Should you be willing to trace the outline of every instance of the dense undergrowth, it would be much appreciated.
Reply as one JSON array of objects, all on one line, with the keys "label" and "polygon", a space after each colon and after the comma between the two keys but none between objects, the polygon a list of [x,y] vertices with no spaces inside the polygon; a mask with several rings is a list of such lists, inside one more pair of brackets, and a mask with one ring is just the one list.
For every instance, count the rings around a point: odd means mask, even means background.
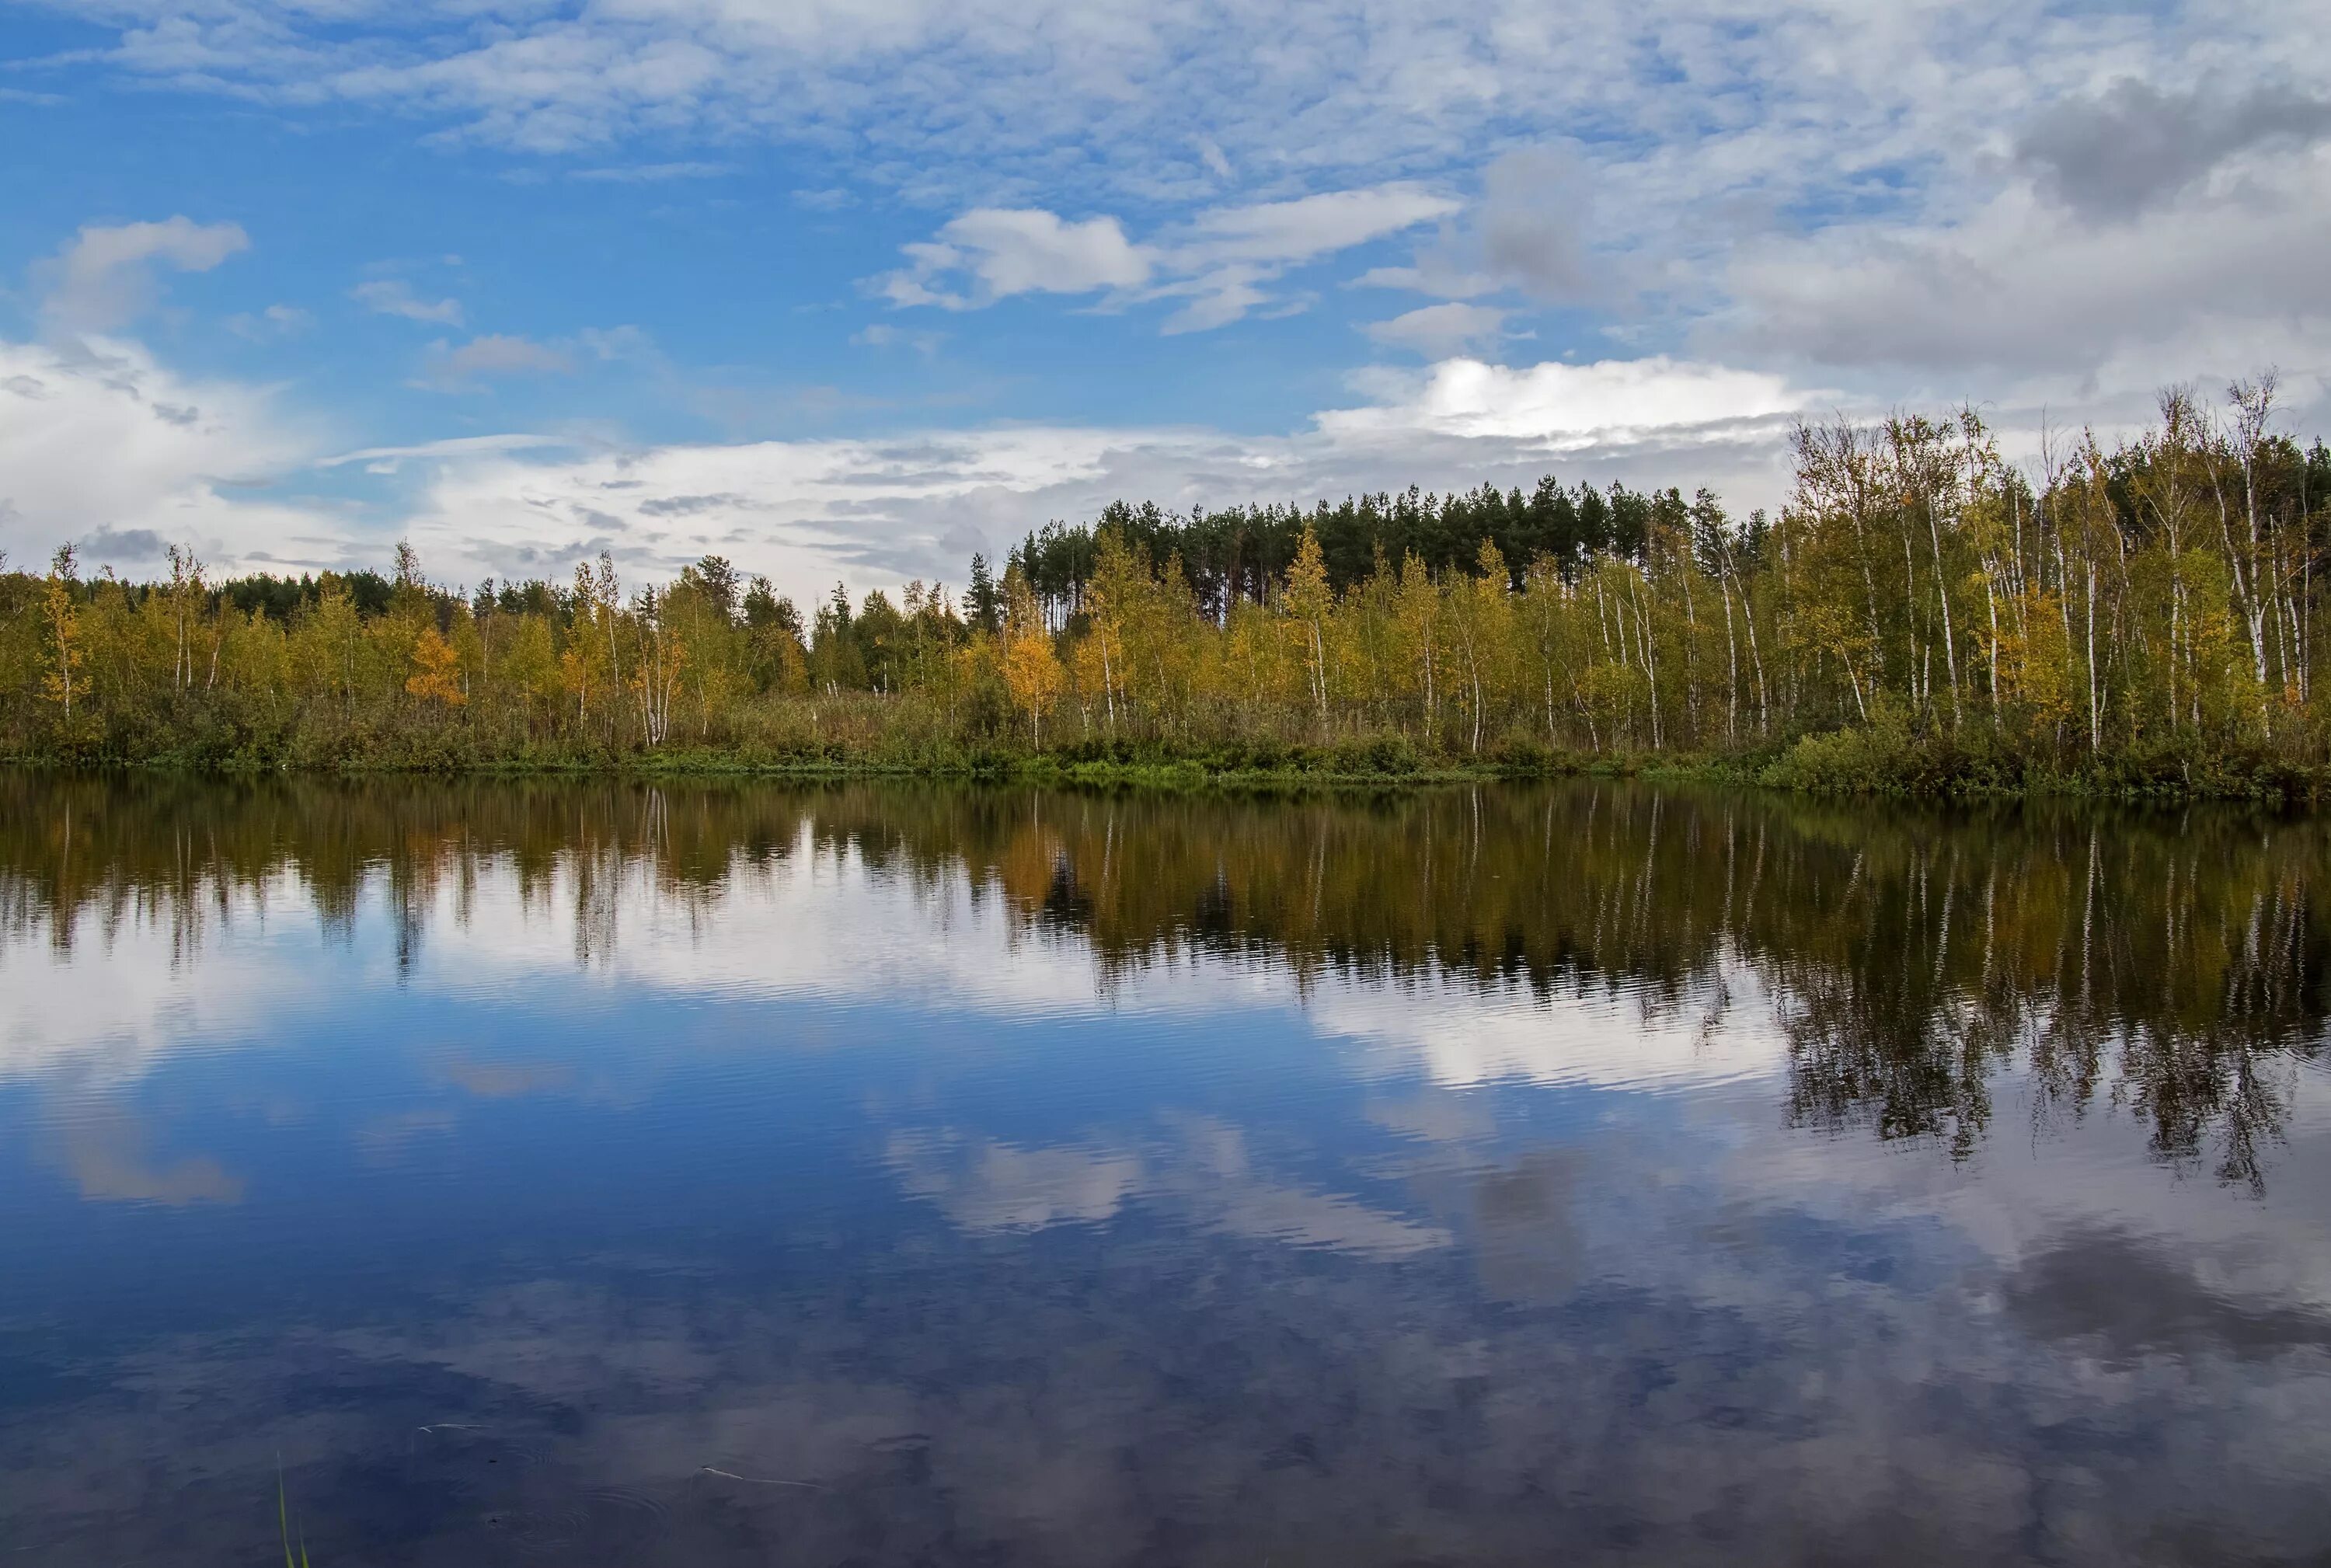
[{"label": "dense undergrowth", "polygon": [[824,702],[782,697],[743,707],[724,730],[650,747],[566,736],[549,739],[423,713],[340,722],[255,713],[231,698],[192,711],[87,717],[70,729],[58,725],[0,748],[0,764],[79,771],[124,769],[193,774],[680,775],[861,776],[1033,780],[1123,787],[1400,787],[1470,780],[1590,774],[1711,780],[1834,797],[1955,798],[2083,797],[2129,800],[2231,799],[2312,805],[2331,787],[2326,769],[2265,751],[2161,743],[2093,757],[2019,746],[1990,734],[1919,733],[1896,722],[1806,735],[1748,749],[1592,751],[1549,746],[1529,735],[1507,735],[1475,750],[1436,746],[1399,731],[1359,732],[1335,738],[1242,732],[1231,725],[1182,736],[1070,735],[1036,748],[1023,733],[954,723],[914,697],[846,694]]}]

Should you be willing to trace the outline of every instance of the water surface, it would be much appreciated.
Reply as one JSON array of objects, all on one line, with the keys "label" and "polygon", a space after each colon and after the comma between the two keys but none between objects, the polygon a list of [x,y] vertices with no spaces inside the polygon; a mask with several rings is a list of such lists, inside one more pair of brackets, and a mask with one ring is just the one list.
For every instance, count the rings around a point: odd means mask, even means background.
[{"label": "water surface", "polygon": [[1599,784],[1299,803],[883,788],[128,784],[0,776],[0,1546],[16,1564],[252,1563],[278,1553],[278,1470],[316,1563],[1397,1563],[2322,1561],[2331,1547],[2330,836],[2317,824],[2241,815],[1941,814]]}]

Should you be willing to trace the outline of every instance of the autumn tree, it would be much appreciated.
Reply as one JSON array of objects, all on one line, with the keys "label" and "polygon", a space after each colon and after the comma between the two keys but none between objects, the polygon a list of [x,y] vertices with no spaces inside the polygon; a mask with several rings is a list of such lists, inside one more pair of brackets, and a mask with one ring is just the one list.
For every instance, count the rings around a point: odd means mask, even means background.
[{"label": "autumn tree", "polygon": [[1005,610],[1003,632],[1003,671],[1015,703],[1029,713],[1032,744],[1042,748],[1043,715],[1061,689],[1063,671],[1045,626],[1036,595],[1023,574],[1008,571],[1004,585]]},{"label": "autumn tree", "polygon": [[443,708],[465,706],[469,701],[458,652],[433,626],[425,628],[415,641],[411,656],[413,671],[404,683],[406,692]]},{"label": "autumn tree", "polygon": [[48,633],[50,663],[43,682],[43,696],[60,707],[63,719],[70,725],[76,698],[87,693],[90,680],[80,672],[87,656],[80,634],[80,616],[75,602],[77,566],[74,547],[68,543],[54,551],[43,600],[43,611]]}]

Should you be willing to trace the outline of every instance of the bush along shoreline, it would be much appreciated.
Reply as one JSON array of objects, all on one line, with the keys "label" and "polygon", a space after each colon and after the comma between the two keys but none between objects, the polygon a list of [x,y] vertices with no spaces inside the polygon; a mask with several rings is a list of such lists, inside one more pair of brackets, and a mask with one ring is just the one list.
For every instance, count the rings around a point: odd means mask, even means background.
[{"label": "bush along shoreline", "polygon": [[100,745],[0,757],[0,765],[39,772],[142,772],[233,779],[262,775],[756,779],[801,782],[884,778],[1166,790],[1390,790],[1581,776],[1635,778],[1766,788],[1833,798],[1994,801],[2057,798],[2129,803],[2229,801],[2312,809],[2331,802],[2331,771],[2260,754],[2194,754],[2172,748],[2107,756],[2075,772],[2001,748],[1878,727],[1802,736],[1786,745],[1732,753],[1591,752],[1550,749],[1524,737],[1478,754],[1425,754],[1397,734],[1332,744],[1231,742],[1182,748],[1122,743],[1073,742],[1038,752],[1008,742],[963,745],[677,746],[624,752],[562,745],[481,752],[463,732],[343,736],[330,747],[252,746],[249,736],[221,734],[173,750],[133,750]]},{"label": "bush along shoreline", "polygon": [[185,546],[140,581],[60,546],[43,572],[0,569],[0,758],[26,765],[242,772],[889,774],[1140,784],[1387,784],[1584,772],[1722,778],[1827,794],[2317,800],[2331,772],[2331,698],[2313,687],[2331,533],[2331,450],[2278,432],[2272,376],[2165,394],[2155,426],[2108,451],[2092,437],[2047,453],[2034,472],[2006,460],[1975,413],[1800,426],[1788,505],[1736,518],[1710,492],[1560,484],[1178,512],[1118,504],[1085,524],[1049,524],[1011,548],[1000,575],[975,556],[966,586],[831,593],[810,612],[715,556],[641,584],[604,554],[564,581],[443,585],[404,543],[385,570],[215,578]]}]

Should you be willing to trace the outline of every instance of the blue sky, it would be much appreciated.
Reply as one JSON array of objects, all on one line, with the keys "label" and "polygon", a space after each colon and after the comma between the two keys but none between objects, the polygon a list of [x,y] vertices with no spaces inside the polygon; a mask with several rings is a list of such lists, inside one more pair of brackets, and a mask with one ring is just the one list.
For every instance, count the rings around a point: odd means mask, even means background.
[{"label": "blue sky", "polygon": [[132,573],[180,540],[218,566],[300,570],[376,560],[408,536],[440,578],[558,575],[603,547],[648,578],[714,549],[794,588],[961,576],[969,553],[1126,494],[1180,507],[1536,477],[1715,485],[1743,506],[1781,499],[1783,435],[1796,414],[1977,399],[2025,446],[2041,422],[2126,427],[2163,384],[2281,367],[2288,421],[2314,429],[2330,363],[2331,54],[2298,4],[1944,5],[1676,0],[1574,6],[1378,0],[1269,9],[1157,0],[1105,5],[919,0],[405,0],[0,1],[0,549],[33,564],[62,540]]}]

